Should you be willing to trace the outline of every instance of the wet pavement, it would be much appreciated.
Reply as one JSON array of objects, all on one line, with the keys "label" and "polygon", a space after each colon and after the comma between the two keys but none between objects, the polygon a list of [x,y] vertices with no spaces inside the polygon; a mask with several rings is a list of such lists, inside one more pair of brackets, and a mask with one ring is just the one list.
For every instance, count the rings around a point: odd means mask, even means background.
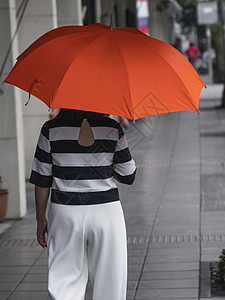
[{"label": "wet pavement", "polygon": [[[225,244],[225,187],[224,183],[225,175],[224,163],[225,159],[225,110],[216,108],[221,91],[221,86],[208,86],[208,95],[205,90],[201,100],[200,115],[196,112],[182,112],[152,117],[137,121],[126,133],[129,141],[130,147],[138,168],[136,180],[133,186],[125,186],[119,185],[121,200],[124,210],[127,227],[128,243],[128,283],[127,300],[196,299],[206,300],[210,298],[209,262],[216,262]],[[47,299],[47,253],[35,242],[35,227],[33,187],[27,183],[27,192],[29,212],[25,218],[13,224],[0,240],[0,300],[31,300]],[[86,300],[91,299],[91,289],[88,288]]]}]

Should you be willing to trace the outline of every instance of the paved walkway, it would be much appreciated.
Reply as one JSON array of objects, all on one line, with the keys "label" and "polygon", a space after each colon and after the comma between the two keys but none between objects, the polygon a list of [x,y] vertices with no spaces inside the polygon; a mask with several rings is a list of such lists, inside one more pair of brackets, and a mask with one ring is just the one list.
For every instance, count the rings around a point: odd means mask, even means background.
[{"label": "paved walkway", "polygon": [[[209,271],[209,262],[218,261],[218,257],[225,245],[225,203],[224,199],[225,191],[225,173],[224,169],[225,153],[225,111],[214,107],[220,103],[215,97],[219,97],[222,90],[221,86],[208,86],[208,95],[204,90],[201,105],[201,113],[191,112],[175,113],[163,116],[158,116],[136,122],[127,133],[131,149],[138,167],[137,179],[133,186],[120,186],[120,192],[127,225],[129,263],[127,300],[196,299],[206,300],[210,298]],[[35,228],[33,204],[33,187],[27,184],[29,212],[24,219],[14,224],[0,240],[0,300],[36,300],[44,299],[47,295],[47,258],[46,251],[39,247],[35,241]],[[86,300],[91,299],[91,289],[87,290]]]}]

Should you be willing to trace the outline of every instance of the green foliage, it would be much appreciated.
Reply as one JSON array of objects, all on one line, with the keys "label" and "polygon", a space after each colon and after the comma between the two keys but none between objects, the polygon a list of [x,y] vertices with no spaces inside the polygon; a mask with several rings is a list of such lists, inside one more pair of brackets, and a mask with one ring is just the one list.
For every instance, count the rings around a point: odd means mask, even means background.
[{"label": "green foliage", "polygon": [[220,51],[223,51],[223,31],[222,24],[220,22],[217,24],[211,25],[212,42],[212,48],[216,49]]},{"label": "green foliage", "polygon": [[159,2],[156,6],[157,10],[161,12],[165,9],[168,8],[169,4],[170,1],[168,0],[160,0],[162,1],[157,1]]},{"label": "green foliage", "polygon": [[177,1],[181,6],[183,9],[183,11],[181,21],[183,25],[183,29],[186,31],[189,31],[192,25],[196,25],[196,19],[197,21],[196,14],[196,0],[177,0]]},{"label": "green foliage", "polygon": [[185,9],[192,7],[194,5],[195,7],[196,3],[196,0],[177,0],[178,3]]},{"label": "green foliage", "polygon": [[[177,1],[183,9],[182,17],[181,22],[183,23],[183,27],[188,31],[192,25],[196,25],[196,0],[177,0]],[[169,4],[170,4],[170,0],[158,0],[157,2],[156,9],[160,12],[161,12],[168,8]]]},{"label": "green foliage", "polygon": [[218,264],[218,271],[217,275],[219,279],[223,281],[225,284],[225,249],[223,249],[222,252],[223,253],[219,256],[220,260]]}]

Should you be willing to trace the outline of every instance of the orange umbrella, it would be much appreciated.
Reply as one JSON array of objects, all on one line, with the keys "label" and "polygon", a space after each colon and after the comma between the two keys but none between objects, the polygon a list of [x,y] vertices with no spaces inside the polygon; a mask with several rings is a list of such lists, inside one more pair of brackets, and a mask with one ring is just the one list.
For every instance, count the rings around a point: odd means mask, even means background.
[{"label": "orange umbrella", "polygon": [[185,57],[171,46],[159,40],[152,38],[133,28],[116,28],[110,29],[108,26],[96,23],[88,26],[65,26],[49,31],[38,39],[19,56],[17,62],[5,81],[18,87],[37,97],[52,108],[67,108],[112,114],[135,120],[145,116],[178,111],[193,110],[198,110],[200,93],[204,84],[197,73]]}]

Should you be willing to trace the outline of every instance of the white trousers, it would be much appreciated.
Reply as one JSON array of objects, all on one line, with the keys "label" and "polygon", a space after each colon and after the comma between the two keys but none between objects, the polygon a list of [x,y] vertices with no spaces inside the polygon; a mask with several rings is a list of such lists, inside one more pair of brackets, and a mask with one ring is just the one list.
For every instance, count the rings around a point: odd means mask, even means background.
[{"label": "white trousers", "polygon": [[88,276],[93,289],[93,300],[126,300],[127,270],[127,252],[126,231],[123,212],[120,201],[96,205],[63,205],[52,203],[50,204],[48,222],[48,255],[49,253],[48,264],[49,271],[48,280],[48,287],[49,293],[48,300],[82,300],[84,299]]}]

